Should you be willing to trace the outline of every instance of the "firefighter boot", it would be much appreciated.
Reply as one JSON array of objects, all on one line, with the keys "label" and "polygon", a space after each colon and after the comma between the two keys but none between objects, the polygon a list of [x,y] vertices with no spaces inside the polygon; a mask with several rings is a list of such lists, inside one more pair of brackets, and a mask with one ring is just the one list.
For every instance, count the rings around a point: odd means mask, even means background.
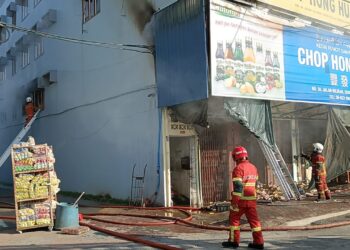
[{"label": "firefighter boot", "polygon": [[235,242],[227,241],[223,242],[222,241],[222,246],[225,248],[238,248],[239,246],[239,244]]},{"label": "firefighter boot", "polygon": [[264,244],[249,243],[248,246],[248,248],[259,249],[264,249]]}]

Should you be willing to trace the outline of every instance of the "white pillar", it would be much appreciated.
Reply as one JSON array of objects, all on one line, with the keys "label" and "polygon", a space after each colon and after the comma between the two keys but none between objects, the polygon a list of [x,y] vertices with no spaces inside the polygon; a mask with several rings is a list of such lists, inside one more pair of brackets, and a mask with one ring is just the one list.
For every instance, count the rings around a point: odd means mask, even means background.
[{"label": "white pillar", "polygon": [[299,157],[294,157],[297,156],[300,154],[300,153],[299,130],[298,123],[295,119],[292,119],[291,122],[291,136],[292,148],[292,152],[293,160],[292,158],[293,166],[293,173],[292,173],[294,181],[299,182],[297,181],[301,181],[301,172],[299,168],[300,168],[300,161]]},{"label": "white pillar", "polygon": [[164,194],[164,205],[167,206],[172,206],[171,191],[171,183],[170,162],[170,139],[168,125],[169,127],[169,119],[168,113],[166,108],[163,108],[162,113],[162,138],[163,166],[163,176],[164,180],[163,184]]}]

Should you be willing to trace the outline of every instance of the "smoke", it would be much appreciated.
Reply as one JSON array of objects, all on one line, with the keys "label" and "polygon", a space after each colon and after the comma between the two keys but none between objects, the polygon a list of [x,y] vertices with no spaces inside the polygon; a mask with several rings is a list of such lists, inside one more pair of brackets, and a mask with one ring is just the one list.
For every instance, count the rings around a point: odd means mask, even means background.
[{"label": "smoke", "polygon": [[153,4],[147,0],[127,0],[126,3],[126,7],[127,5],[129,15],[131,16],[138,30],[143,37],[147,42],[149,45],[153,45],[154,18],[155,8]]}]

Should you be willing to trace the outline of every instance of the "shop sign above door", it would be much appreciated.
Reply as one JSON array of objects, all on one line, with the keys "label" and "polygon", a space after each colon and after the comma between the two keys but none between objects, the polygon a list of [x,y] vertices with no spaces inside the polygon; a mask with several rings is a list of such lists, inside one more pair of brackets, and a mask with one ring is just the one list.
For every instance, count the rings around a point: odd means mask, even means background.
[{"label": "shop sign above door", "polygon": [[213,96],[222,96],[272,100],[291,101],[345,105],[350,105],[350,39],[345,36],[338,35],[319,29],[311,27],[305,28],[294,28],[286,27],[263,20],[248,12],[241,11],[228,1],[212,0],[210,13],[211,55],[211,87]]},{"label": "shop sign above door", "polygon": [[312,18],[316,20],[328,23],[335,26],[342,27],[350,29],[350,2],[346,0],[259,0],[257,1],[286,10],[303,16]]},{"label": "shop sign above door", "polygon": [[192,136],[196,135],[196,133],[194,127],[188,124],[181,123],[179,122],[170,122],[169,127],[169,135],[172,136]]}]

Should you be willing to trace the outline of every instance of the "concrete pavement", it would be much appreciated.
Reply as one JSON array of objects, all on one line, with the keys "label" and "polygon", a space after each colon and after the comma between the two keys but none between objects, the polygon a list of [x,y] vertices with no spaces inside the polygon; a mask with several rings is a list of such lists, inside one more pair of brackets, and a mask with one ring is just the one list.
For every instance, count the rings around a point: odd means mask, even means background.
[{"label": "concrete pavement", "polygon": [[[152,248],[123,240],[92,231],[84,235],[80,236],[63,235],[58,232],[34,231],[21,234],[16,233],[11,229],[14,225],[7,223],[8,228],[0,231],[0,249],[97,249],[152,249]],[[350,249],[350,226],[322,230],[312,231],[265,232],[264,233],[266,249],[346,249]],[[221,242],[227,239],[227,232],[208,231],[204,231],[200,233],[178,233],[172,236],[167,235],[139,236],[145,239],[170,245],[185,249],[210,249],[208,250],[222,249]],[[248,242],[252,240],[250,232],[242,232],[241,249],[247,249]]]},{"label": "concrete pavement", "polygon": [[[331,250],[350,249],[350,226],[343,227],[313,231],[299,231],[277,232],[264,232],[265,242],[265,249],[327,249]],[[221,246],[221,242],[227,240],[227,233],[223,232],[207,231],[202,234],[179,234],[172,238],[151,237],[150,239],[157,240],[163,243],[170,244],[174,246],[182,247],[184,249],[206,249],[210,250],[223,249]],[[251,239],[251,234],[247,232],[243,232],[242,235],[241,247],[238,249],[248,249],[247,246]]]},{"label": "concrete pavement", "polygon": [[[97,249],[101,250],[108,249],[153,249],[136,243],[135,243],[112,237],[107,235],[92,231],[80,236],[63,235],[58,232],[48,232],[44,230],[31,231],[20,234],[15,232],[15,223],[0,220],[0,250],[5,249],[65,249]],[[266,241],[266,249],[350,249],[350,226],[346,226],[336,228],[320,230],[306,231],[270,232],[264,232],[264,236]],[[184,249],[222,249],[221,242],[227,240],[227,232],[202,230],[197,230],[194,232],[188,228],[180,228],[174,232],[164,226],[152,235],[142,236],[142,230],[138,230],[139,237],[153,241],[162,243]],[[247,249],[248,242],[251,241],[251,233],[247,232],[242,232],[242,241],[240,249]],[[6,216],[13,215],[13,210],[1,209],[0,214]],[[121,229],[108,224],[108,229],[123,232]],[[340,214],[332,214],[332,216],[336,216]],[[342,214],[348,212],[343,210]],[[317,219],[326,219],[323,217]],[[179,228],[174,225],[173,227]]]},{"label": "concrete pavement", "polygon": [[[63,235],[58,232],[36,231],[27,232],[20,234],[14,232],[14,223],[10,222],[0,221],[0,249],[98,249],[152,249],[152,248],[109,236],[98,232],[92,231],[80,236]],[[266,232],[264,232],[265,243],[266,249],[346,249],[350,249],[350,226],[311,231]],[[159,234],[145,236],[140,234],[138,237],[184,249],[221,249],[221,242],[227,240],[227,232],[210,231],[204,230],[199,233],[190,233],[162,234],[161,227]],[[251,241],[251,233],[247,232],[242,232],[241,249],[247,249],[248,242]],[[109,227],[110,230],[119,231],[113,227]]]}]

